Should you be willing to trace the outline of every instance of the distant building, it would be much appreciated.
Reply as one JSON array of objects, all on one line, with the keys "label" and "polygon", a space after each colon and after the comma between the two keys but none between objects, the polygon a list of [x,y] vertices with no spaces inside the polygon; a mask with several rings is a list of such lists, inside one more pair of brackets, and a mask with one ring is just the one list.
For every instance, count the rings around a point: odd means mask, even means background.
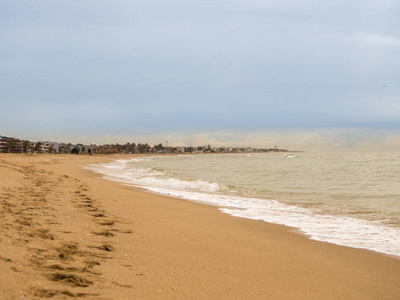
[{"label": "distant building", "polygon": [[129,143],[121,145],[120,144],[91,145],[85,145],[81,144],[75,145],[63,143],[46,141],[36,143],[22,140],[12,137],[0,136],[0,152],[7,152],[20,153],[24,152],[31,153],[35,152],[42,153],[61,153],[65,154],[70,153],[72,149],[76,147],[79,149],[79,153],[87,153],[89,149],[94,153],[112,154],[115,153],[198,153],[240,153],[263,152],[286,152],[289,150],[283,149],[279,149],[276,145],[272,148],[263,148],[241,147],[213,147],[210,145],[192,147],[194,146],[180,146],[176,147],[170,146],[163,147],[158,145],[151,147],[147,144],[134,144]]},{"label": "distant building", "polygon": [[[20,153],[21,153],[22,149],[22,144],[21,140],[17,139],[18,138],[10,137],[0,136],[0,152]],[[10,145],[12,145],[11,149],[10,146]]]},{"label": "distant building", "polygon": [[182,146],[178,146],[180,147],[176,147],[176,152],[179,153],[185,153],[186,147]]}]

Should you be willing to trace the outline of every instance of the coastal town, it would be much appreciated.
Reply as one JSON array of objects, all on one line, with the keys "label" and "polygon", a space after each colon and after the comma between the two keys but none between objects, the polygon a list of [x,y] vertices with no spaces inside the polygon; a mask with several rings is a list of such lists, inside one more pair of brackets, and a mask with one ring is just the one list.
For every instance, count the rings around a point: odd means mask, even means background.
[{"label": "coastal town", "polygon": [[235,147],[224,146],[222,147],[214,147],[210,145],[190,146],[169,146],[167,141],[164,146],[162,143],[152,146],[147,143],[106,144],[102,145],[89,144],[91,145],[78,144],[50,141],[40,141],[34,142],[13,137],[1,136],[0,134],[0,153],[43,153],[66,154],[114,154],[118,153],[127,154],[144,154],[149,153],[154,154],[161,153],[175,153],[179,154],[188,153],[243,153],[266,152],[288,152],[288,149],[278,149],[276,145],[272,148]]}]

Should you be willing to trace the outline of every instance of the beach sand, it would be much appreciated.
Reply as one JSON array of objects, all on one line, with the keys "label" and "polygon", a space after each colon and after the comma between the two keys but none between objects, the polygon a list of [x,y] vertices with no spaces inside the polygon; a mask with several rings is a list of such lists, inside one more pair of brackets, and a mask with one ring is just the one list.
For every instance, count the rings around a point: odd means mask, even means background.
[{"label": "beach sand", "polygon": [[148,193],[139,189],[102,179],[98,175],[82,168],[84,164],[106,162],[121,156],[51,155],[34,155],[0,154],[0,299],[38,299],[43,298],[64,299],[83,297],[90,299],[400,299],[400,259],[364,250],[348,248],[310,240],[293,229],[268,223],[232,217],[220,212],[214,207]]}]

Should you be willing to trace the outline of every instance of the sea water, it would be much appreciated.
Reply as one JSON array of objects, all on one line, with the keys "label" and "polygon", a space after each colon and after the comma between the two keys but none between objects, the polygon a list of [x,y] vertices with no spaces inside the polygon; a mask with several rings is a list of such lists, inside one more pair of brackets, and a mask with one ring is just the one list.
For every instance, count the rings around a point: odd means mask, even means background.
[{"label": "sea water", "polygon": [[367,249],[400,257],[400,152],[388,151],[386,152],[365,152],[289,153],[220,154],[164,156],[146,156],[114,161],[107,164],[90,165],[85,167],[101,174],[106,179],[122,182],[129,185],[139,186],[153,192],[217,206],[222,212],[235,216],[284,225],[297,228],[312,239],[351,247]]}]

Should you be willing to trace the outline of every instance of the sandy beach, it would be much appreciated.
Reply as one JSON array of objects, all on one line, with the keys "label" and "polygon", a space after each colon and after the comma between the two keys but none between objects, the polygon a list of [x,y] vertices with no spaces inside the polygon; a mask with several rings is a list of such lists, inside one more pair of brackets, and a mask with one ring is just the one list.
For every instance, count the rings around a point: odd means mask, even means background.
[{"label": "sandy beach", "polygon": [[222,213],[215,207],[153,194],[131,187],[102,179],[96,174],[82,168],[84,164],[105,162],[122,157],[118,156],[0,154],[0,269],[0,299],[39,299],[43,298],[64,299],[83,297],[90,299],[400,299],[400,259],[382,254],[313,241],[291,228],[262,222],[232,217]]}]

